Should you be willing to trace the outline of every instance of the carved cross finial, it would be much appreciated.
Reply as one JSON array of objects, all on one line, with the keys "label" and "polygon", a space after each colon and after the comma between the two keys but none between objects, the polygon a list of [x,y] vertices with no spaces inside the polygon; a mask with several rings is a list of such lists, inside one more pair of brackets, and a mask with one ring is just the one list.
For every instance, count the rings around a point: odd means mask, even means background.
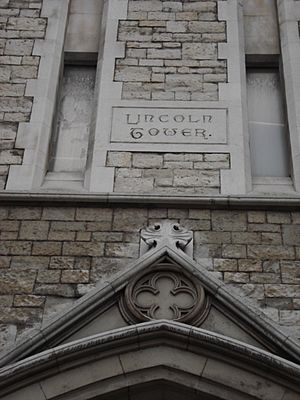
[{"label": "carved cross finial", "polygon": [[182,227],[177,223],[172,222],[168,221],[160,221],[149,227],[142,229],[141,234],[141,255],[145,254],[149,250],[167,245],[176,249],[180,249],[187,254],[192,257],[193,249],[193,233]]}]

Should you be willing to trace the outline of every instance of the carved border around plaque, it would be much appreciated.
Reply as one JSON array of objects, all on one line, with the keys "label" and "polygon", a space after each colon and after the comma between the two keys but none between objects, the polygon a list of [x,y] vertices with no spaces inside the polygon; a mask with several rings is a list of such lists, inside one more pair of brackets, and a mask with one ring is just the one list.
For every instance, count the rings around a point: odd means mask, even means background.
[{"label": "carved border around plaque", "polygon": [[208,314],[210,306],[210,301],[204,289],[200,283],[195,284],[188,276],[171,263],[161,263],[156,265],[151,270],[138,275],[133,281],[128,284],[123,295],[120,299],[119,304],[120,310],[125,320],[131,324],[152,320],[167,319],[198,326],[204,321]]}]

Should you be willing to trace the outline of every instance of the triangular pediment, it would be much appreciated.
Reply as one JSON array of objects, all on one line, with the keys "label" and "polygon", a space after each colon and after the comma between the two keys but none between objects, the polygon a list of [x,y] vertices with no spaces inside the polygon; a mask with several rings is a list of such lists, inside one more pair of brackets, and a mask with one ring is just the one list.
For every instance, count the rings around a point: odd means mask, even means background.
[{"label": "triangular pediment", "polygon": [[114,277],[109,281],[79,299],[71,309],[58,317],[40,330],[30,339],[20,344],[13,350],[5,354],[0,360],[2,366],[25,358],[56,346],[101,333],[132,325],[157,319],[167,319],[193,326],[218,334],[225,336],[270,352],[292,361],[300,362],[300,351],[298,345],[258,310],[253,309],[243,303],[241,299],[230,292],[224,283],[211,275],[206,269],[196,262],[181,250],[167,245],[157,248],[147,252],[136,261],[120,276]]}]

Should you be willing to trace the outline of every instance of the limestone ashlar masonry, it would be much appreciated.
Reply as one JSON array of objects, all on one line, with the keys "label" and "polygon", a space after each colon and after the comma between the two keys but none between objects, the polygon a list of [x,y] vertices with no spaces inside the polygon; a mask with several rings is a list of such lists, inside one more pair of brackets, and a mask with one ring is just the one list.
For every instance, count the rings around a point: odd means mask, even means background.
[{"label": "limestone ashlar masonry", "polygon": [[41,323],[74,302],[79,297],[101,282],[105,282],[109,277],[125,270],[131,262],[139,257],[140,229],[163,219],[179,222],[182,226],[194,232],[194,258],[214,275],[223,281],[246,301],[260,307],[264,313],[290,330],[293,337],[299,337],[300,315],[300,212],[249,211],[161,208],[41,207],[23,206],[0,207],[0,341],[1,347],[13,340],[31,327],[39,328]]},{"label": "limestone ashlar masonry", "polygon": [[219,194],[221,185],[220,172],[221,170],[230,168],[230,155],[225,153],[175,153],[109,152],[107,159],[107,166],[115,168],[114,191],[121,193],[130,193],[134,192],[145,193],[176,194],[180,193],[214,195]]},{"label": "limestone ashlar masonry", "polygon": [[32,55],[35,39],[44,39],[47,21],[40,17],[42,4],[42,0],[0,0],[0,189],[4,189],[10,165],[22,164],[23,150],[15,147],[15,141],[19,123],[29,121],[32,107],[33,98],[25,96],[26,85],[29,79],[36,79],[38,74],[39,62],[39,57]]},{"label": "limestone ashlar masonry", "polygon": [[226,41],[226,22],[218,20],[217,1],[171,1],[129,0],[127,20],[119,22],[118,40],[125,43],[125,58],[116,60],[115,81],[123,82],[123,99],[170,100],[186,101],[195,100],[218,100],[218,83],[227,81],[227,70],[226,61],[218,59],[218,43]]}]

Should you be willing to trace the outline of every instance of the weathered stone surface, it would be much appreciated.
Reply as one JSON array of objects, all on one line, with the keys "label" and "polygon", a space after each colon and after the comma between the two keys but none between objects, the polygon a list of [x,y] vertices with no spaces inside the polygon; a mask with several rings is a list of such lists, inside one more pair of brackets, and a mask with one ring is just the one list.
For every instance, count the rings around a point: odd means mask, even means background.
[{"label": "weathered stone surface", "polygon": [[110,257],[120,257],[133,258],[137,258],[139,254],[139,245],[134,243],[107,243],[105,249],[105,256]]},{"label": "weathered stone surface", "polygon": [[270,284],[266,284],[265,287],[265,293],[267,297],[280,297],[280,298],[284,297],[288,298],[299,297],[300,289],[300,285],[299,285],[277,284],[272,285]]},{"label": "weathered stone surface", "polygon": [[85,208],[77,208],[76,213],[76,220],[81,221],[111,221],[112,219],[112,209],[104,208],[98,208],[100,209],[94,208],[89,208],[83,207]]},{"label": "weathered stone surface", "polygon": [[10,39],[8,40],[7,40],[4,54],[7,55],[14,55],[18,56],[23,55],[31,55],[33,46],[33,40],[23,39]]},{"label": "weathered stone surface", "polygon": [[61,253],[62,243],[60,242],[56,242],[52,241],[54,242],[39,242],[33,243],[32,254],[35,255],[48,255],[46,256],[60,255]]},{"label": "weathered stone surface", "polygon": [[[300,284],[300,262],[290,262],[282,261],[281,264],[281,271],[282,283],[299,284]],[[299,296],[300,298],[300,293]]]},{"label": "weathered stone surface", "polygon": [[75,284],[84,283],[89,283],[89,271],[87,270],[75,270],[71,271],[65,270],[62,272],[61,281],[63,283],[77,283]]},{"label": "weathered stone surface", "polygon": [[236,212],[216,211],[212,211],[212,229],[218,231],[244,231],[247,229],[246,214],[243,212]]},{"label": "weathered stone surface", "polygon": [[69,256],[99,256],[104,255],[104,246],[102,243],[96,242],[95,243],[89,242],[90,243],[83,242],[69,243],[65,242],[63,246],[63,255]]},{"label": "weathered stone surface", "polygon": [[28,271],[12,270],[10,271],[0,270],[0,294],[23,293],[32,293],[35,281],[36,275],[36,271]]},{"label": "weathered stone surface", "polygon": [[283,243],[287,245],[300,245],[300,225],[283,225],[282,230],[283,228]]},{"label": "weathered stone surface", "polygon": [[248,255],[250,258],[273,259],[285,259],[289,260],[295,258],[295,255],[293,247],[286,246],[272,245],[249,245],[248,248]]},{"label": "weathered stone surface", "polygon": [[45,298],[44,296],[28,295],[15,295],[14,300],[14,307],[43,307],[45,302]]},{"label": "weathered stone surface", "polygon": [[22,222],[19,237],[21,238],[19,239],[36,240],[43,240],[47,239],[48,235],[49,227],[50,226],[49,222],[43,221],[25,221],[27,222]]},{"label": "weathered stone surface", "polygon": [[53,221],[53,220],[64,221],[70,221],[74,220],[75,214],[75,208],[71,207],[47,207],[43,209],[42,215],[42,219],[44,220],[48,220]]},{"label": "weathered stone surface", "polygon": [[49,268],[54,269],[72,269],[74,264],[74,257],[55,256],[53,256],[52,258],[51,256]]}]

